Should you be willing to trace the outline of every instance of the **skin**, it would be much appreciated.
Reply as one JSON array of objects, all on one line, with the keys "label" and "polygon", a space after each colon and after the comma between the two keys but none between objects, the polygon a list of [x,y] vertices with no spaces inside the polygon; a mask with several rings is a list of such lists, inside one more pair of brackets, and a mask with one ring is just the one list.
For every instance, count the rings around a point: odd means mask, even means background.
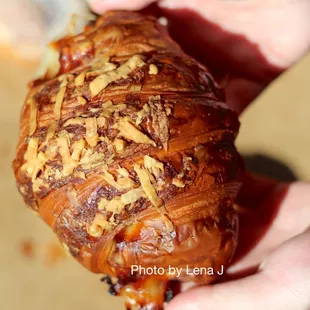
[{"label": "skin", "polygon": [[[192,288],[190,284],[183,287],[184,292],[175,298],[168,306],[167,310],[218,310],[222,309],[255,310],[268,309],[279,310],[310,310],[310,183],[298,182],[286,184],[252,175],[246,175],[238,203],[242,207],[240,226],[240,243],[233,263],[218,283],[212,286]],[[177,40],[186,51],[208,66],[224,87],[229,105],[240,114],[261,91],[281,73],[301,58],[310,49],[310,0],[256,0],[206,1],[164,0],[159,3],[160,9],[153,7],[147,11],[153,10],[168,17],[168,26],[173,38]],[[124,9],[137,10],[142,9],[154,1],[140,0],[91,0],[90,7],[99,14],[111,9]],[[196,44],[192,51],[187,47],[192,45],[194,37]],[[214,68],[214,62],[222,65]],[[193,39],[188,43],[187,38]]]}]

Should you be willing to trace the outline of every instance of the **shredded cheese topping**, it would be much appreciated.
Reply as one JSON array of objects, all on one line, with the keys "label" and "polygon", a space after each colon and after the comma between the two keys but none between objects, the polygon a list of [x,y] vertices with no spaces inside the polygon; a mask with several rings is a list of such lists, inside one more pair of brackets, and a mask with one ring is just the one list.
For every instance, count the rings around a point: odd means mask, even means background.
[{"label": "shredded cheese topping", "polygon": [[163,203],[161,199],[158,196],[155,189],[151,183],[151,181],[148,172],[144,169],[139,166],[140,165],[136,165],[135,164],[134,169],[137,174],[140,181],[142,187],[147,197],[148,197],[154,207],[159,208]]},{"label": "shredded cheese topping", "polygon": [[78,164],[76,161],[71,158],[70,153],[68,142],[67,138],[65,136],[57,138],[57,144],[59,148],[59,152],[62,158],[63,168],[63,175],[66,176],[70,175]]},{"label": "shredded cheese topping", "polygon": [[120,196],[116,196],[118,197],[114,197],[114,199],[110,200],[110,201],[104,198],[101,198],[98,203],[98,210],[103,210],[108,212],[112,212],[114,216],[114,214],[119,214],[123,211],[125,207],[125,203],[123,203]]},{"label": "shredded cheese topping", "polygon": [[85,118],[79,117],[75,117],[77,118],[72,118],[68,120],[64,123],[64,127],[71,125],[84,125],[85,121]]},{"label": "shredded cheese topping", "polygon": [[102,106],[103,107],[102,116],[109,118],[113,113],[122,111],[127,108],[127,105],[125,104],[115,104],[115,106],[111,100],[108,101],[103,103]]},{"label": "shredded cheese topping", "polygon": [[144,164],[145,168],[146,168],[151,172],[152,172],[155,177],[158,178],[159,176],[160,171],[164,171],[164,167],[163,163],[162,163],[155,159],[147,155],[145,156],[144,157]]},{"label": "shredded cheese topping", "polygon": [[120,197],[116,197],[108,203],[105,207],[105,210],[109,212],[113,212],[115,214],[120,214],[123,210],[125,206],[125,204],[118,198]]},{"label": "shredded cheese topping", "polygon": [[59,90],[56,96],[56,99],[54,108],[54,112],[56,120],[59,120],[61,116],[61,111],[62,103],[64,99],[67,86],[67,79],[65,78],[64,77],[60,85]]},{"label": "shredded cheese topping", "polygon": [[92,150],[86,150],[86,152],[85,149],[82,152],[82,157],[80,161],[80,162],[82,169],[89,169],[93,168],[102,164],[102,161],[108,161],[105,159],[105,155],[103,153],[95,152],[94,154]]},{"label": "shredded cheese topping", "polygon": [[86,73],[87,72],[83,72],[79,74],[75,79],[75,85],[76,87],[83,86],[84,84]]},{"label": "shredded cheese topping", "polygon": [[78,104],[83,105],[85,105],[87,102],[85,98],[81,96],[78,96],[77,99]]},{"label": "shredded cheese topping", "polygon": [[126,206],[126,204],[130,204],[135,202],[139,199],[143,197],[145,197],[144,191],[140,186],[139,188],[133,189],[122,195],[121,196],[121,200]]},{"label": "shredded cheese topping", "polygon": [[115,147],[117,153],[122,153],[124,151],[126,144],[127,143],[123,140],[118,138],[116,138],[113,143]]},{"label": "shredded cheese topping", "polygon": [[140,187],[135,189],[130,190],[126,193],[121,195],[121,196],[114,197],[112,200],[108,200],[104,198],[101,198],[98,203],[98,210],[103,210],[109,212],[113,212],[113,214],[120,214],[124,209],[126,205],[131,204],[135,202],[142,197],[146,197],[145,196],[144,190]]},{"label": "shredded cheese topping", "polygon": [[74,161],[78,161],[80,158],[82,151],[85,147],[85,141],[83,138],[79,140],[74,142],[72,145],[72,153],[71,157]]},{"label": "shredded cheese topping", "polygon": [[97,125],[100,129],[100,127],[105,127],[107,123],[106,118],[101,116],[97,118]]},{"label": "shredded cheese topping", "polygon": [[115,126],[120,132],[119,134],[122,136],[126,139],[133,141],[136,143],[146,144],[150,144],[156,147],[156,143],[147,136],[137,129],[129,120],[125,119],[121,119],[119,123]]},{"label": "shredded cheese topping", "polygon": [[48,185],[44,183],[45,182],[41,179],[37,178],[34,181],[33,179],[33,183],[32,188],[33,192],[37,193],[38,192],[41,190],[41,187],[48,187]]},{"label": "shredded cheese topping", "polygon": [[92,147],[94,147],[97,145],[98,141],[97,125],[97,121],[96,118],[88,118],[85,120],[86,126],[86,140],[88,144]]},{"label": "shredded cheese topping", "polygon": [[57,123],[55,122],[53,122],[49,125],[46,137],[46,143],[52,138],[54,137],[57,125]]},{"label": "shredded cheese topping", "polygon": [[74,173],[74,177],[79,178],[86,180],[86,176],[84,172],[82,171],[75,171]]},{"label": "shredded cheese topping", "polygon": [[47,148],[45,153],[48,158],[48,159],[52,159],[56,157],[57,155],[57,153],[58,147],[56,143],[52,143],[47,145]]},{"label": "shredded cheese topping", "polygon": [[148,104],[145,104],[141,110],[136,113],[136,119],[135,124],[138,125],[142,122],[145,117],[149,115],[150,111],[150,106],[149,108]]},{"label": "shredded cheese topping", "polygon": [[29,134],[30,136],[33,135],[36,130],[37,126],[37,104],[34,98],[31,98],[30,101],[30,119],[29,130]]},{"label": "shredded cheese topping", "polygon": [[172,184],[176,186],[176,187],[183,188],[185,187],[185,184],[183,180],[176,178],[175,177],[172,181]]},{"label": "shredded cheese topping", "polygon": [[141,67],[145,65],[145,63],[139,55],[134,55],[128,60],[123,64],[117,68],[102,74],[94,79],[89,85],[91,94],[95,96],[101,92],[104,89],[111,83],[123,78],[123,79],[128,78],[129,74],[133,72],[136,69]]},{"label": "shredded cheese topping", "polygon": [[98,210],[104,210],[109,203],[110,201],[104,198],[101,198],[98,203]]},{"label": "shredded cheese topping", "polygon": [[106,168],[104,168],[102,169],[104,174],[103,175],[104,180],[111,186],[121,191],[121,190],[128,189],[132,187],[132,182],[118,182],[122,179],[118,179],[116,182],[112,174],[109,173]]},{"label": "shredded cheese topping", "polygon": [[89,228],[89,234],[90,236],[98,238],[99,237],[102,235],[104,230],[109,230],[111,227],[109,223],[104,215],[97,213],[90,227]]},{"label": "shredded cheese topping", "polygon": [[150,64],[149,67],[149,74],[152,75],[157,75],[158,73],[158,69],[156,65],[152,64]]},{"label": "shredded cheese topping", "polygon": [[130,91],[137,93],[139,93],[141,91],[142,87],[141,85],[133,85],[130,87]]},{"label": "shredded cheese topping", "polygon": [[130,175],[129,174],[128,170],[126,168],[120,167],[116,170],[119,174],[120,175],[124,177],[129,178]]},{"label": "shredded cheese topping", "polygon": [[93,71],[87,72],[86,75],[87,77],[91,77],[95,76],[96,77],[105,73],[116,69],[118,67],[115,64],[107,62],[108,63],[103,64],[100,68]]},{"label": "shredded cheese topping", "polygon": [[28,144],[27,150],[24,156],[25,162],[25,163],[21,168],[21,169],[26,171],[26,173],[30,178],[31,176],[32,182],[36,177],[39,172],[43,167],[46,161],[47,160],[45,155],[41,151],[38,155],[39,138],[30,138]]}]

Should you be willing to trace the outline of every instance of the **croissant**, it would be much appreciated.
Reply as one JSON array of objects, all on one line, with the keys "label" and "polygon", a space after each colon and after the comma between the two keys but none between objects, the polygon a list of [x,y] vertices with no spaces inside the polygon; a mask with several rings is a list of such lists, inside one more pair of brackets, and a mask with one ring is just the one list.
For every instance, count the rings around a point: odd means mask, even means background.
[{"label": "croissant", "polygon": [[[53,229],[66,249],[85,267],[95,273],[106,274],[113,294],[125,296],[127,309],[163,309],[163,305],[177,292],[177,283],[188,280],[204,285],[217,279],[209,270],[220,270],[230,262],[237,244],[238,217],[233,207],[241,183],[242,161],[234,145],[239,126],[237,114],[226,106],[223,92],[205,67],[184,53],[169,36],[166,29],[153,18],[126,11],[112,11],[88,24],[80,35],[65,37],[51,44],[51,56],[46,74],[29,84],[30,90],[22,110],[19,141],[13,167],[19,190],[27,204]],[[209,273],[194,272],[198,268]]]}]

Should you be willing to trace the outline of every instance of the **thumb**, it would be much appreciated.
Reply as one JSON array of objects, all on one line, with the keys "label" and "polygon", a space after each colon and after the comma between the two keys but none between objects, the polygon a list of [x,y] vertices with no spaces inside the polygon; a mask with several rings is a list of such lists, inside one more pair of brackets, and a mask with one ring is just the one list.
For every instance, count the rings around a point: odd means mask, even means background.
[{"label": "thumb", "polygon": [[257,274],[238,280],[216,285],[195,288],[184,293],[178,296],[168,305],[167,310],[222,310],[228,308],[232,310],[259,310],[263,309],[284,310],[302,310],[309,309],[310,303],[310,252],[308,251],[310,244],[310,229],[308,231],[290,240],[277,249],[266,261],[263,266]]}]

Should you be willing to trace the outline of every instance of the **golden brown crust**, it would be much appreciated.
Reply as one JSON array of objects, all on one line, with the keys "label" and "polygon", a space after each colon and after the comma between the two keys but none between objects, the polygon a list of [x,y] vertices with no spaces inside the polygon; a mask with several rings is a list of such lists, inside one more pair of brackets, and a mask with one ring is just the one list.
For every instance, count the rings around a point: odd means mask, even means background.
[{"label": "golden brown crust", "polygon": [[[55,77],[48,75],[32,83],[22,112],[20,135],[16,158],[13,165],[19,189],[25,200],[54,230],[78,261],[93,272],[104,273],[121,278],[124,284],[134,280],[129,275],[131,264],[162,267],[203,266],[218,267],[229,262],[236,245],[236,216],[232,206],[238,191],[241,160],[233,144],[239,127],[236,114],[225,106],[222,93],[206,69],[181,51],[178,45],[170,39],[165,29],[152,18],[129,12],[110,12],[85,28],[85,32],[77,36],[65,38],[53,44],[53,48],[59,51],[59,71]],[[212,281],[212,277],[187,276],[182,273],[181,280],[205,283]],[[166,273],[166,279],[176,278]],[[139,275],[133,275],[137,281]]]}]

